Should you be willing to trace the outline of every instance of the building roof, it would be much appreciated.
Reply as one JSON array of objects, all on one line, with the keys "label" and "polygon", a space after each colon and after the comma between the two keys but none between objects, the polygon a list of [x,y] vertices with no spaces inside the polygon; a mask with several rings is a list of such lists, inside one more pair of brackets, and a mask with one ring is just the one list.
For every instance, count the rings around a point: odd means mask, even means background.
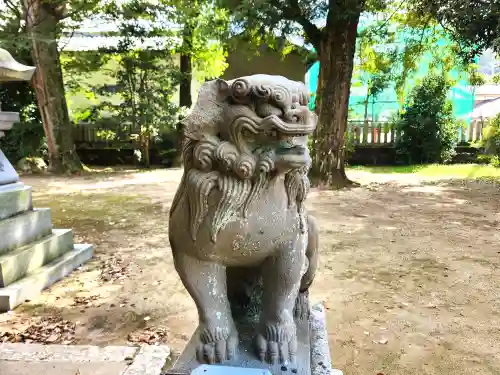
[{"label": "building roof", "polygon": [[471,115],[472,118],[489,118],[494,117],[500,113],[500,97],[494,99],[486,100],[476,105]]},{"label": "building roof", "polygon": [[478,86],[475,89],[475,95],[498,95],[500,98],[500,85],[488,84],[484,85]]},{"label": "building roof", "polygon": [[[123,37],[115,36],[108,36],[100,34],[91,34],[77,33],[79,34],[68,35],[61,37],[58,42],[59,47],[61,51],[67,51],[71,52],[76,51],[96,51],[102,48],[113,48],[118,46]],[[153,37],[151,38],[135,38],[134,42],[135,48],[155,48],[162,49],[169,46],[170,48],[179,46],[181,42],[181,38],[177,37]]]}]

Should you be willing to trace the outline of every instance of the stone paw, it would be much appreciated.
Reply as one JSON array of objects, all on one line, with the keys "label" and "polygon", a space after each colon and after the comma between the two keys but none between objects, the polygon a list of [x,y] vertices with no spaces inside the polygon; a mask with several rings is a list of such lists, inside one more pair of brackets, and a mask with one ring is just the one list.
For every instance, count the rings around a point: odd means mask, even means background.
[{"label": "stone paw", "polygon": [[308,291],[306,291],[298,294],[295,304],[294,311],[294,315],[295,319],[299,320],[306,319],[309,317],[309,306]]},{"label": "stone paw", "polygon": [[294,323],[290,323],[285,325],[277,324],[266,325],[265,333],[259,333],[256,338],[256,348],[259,359],[263,362],[267,362],[273,365],[280,364],[291,364],[295,363],[297,351],[297,342]]},{"label": "stone paw", "polygon": [[198,346],[196,354],[198,362],[203,363],[213,364],[235,359],[237,356],[238,342],[239,344],[238,334],[235,328],[229,329],[216,328],[211,330],[206,328],[201,332],[200,343]]}]

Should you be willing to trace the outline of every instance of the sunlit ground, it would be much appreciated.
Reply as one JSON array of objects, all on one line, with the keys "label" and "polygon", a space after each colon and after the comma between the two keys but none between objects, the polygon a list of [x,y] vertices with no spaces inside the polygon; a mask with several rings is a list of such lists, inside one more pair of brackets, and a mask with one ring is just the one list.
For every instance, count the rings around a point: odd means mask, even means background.
[{"label": "sunlit ground", "polygon": [[376,166],[372,167],[356,166],[349,167],[350,170],[357,171],[365,171],[376,174],[415,174],[419,176],[434,177],[471,178],[480,178],[485,177],[500,178],[500,169],[489,165],[477,164],[454,164],[448,165],[431,164],[427,165],[394,166]]},{"label": "sunlit ground", "polygon": [[[363,168],[348,168],[349,178],[362,183],[362,187],[339,191],[312,190],[308,199],[309,211],[318,218],[320,229],[320,266],[311,291],[311,301],[323,301],[327,309],[327,320],[333,364],[347,375],[435,375],[500,375],[500,247],[500,191],[494,179],[500,176],[500,170],[480,165],[425,166],[427,167]],[[18,332],[32,326],[30,340],[40,342],[109,345],[142,342],[167,344],[179,353],[197,325],[196,308],[176,274],[168,242],[168,211],[181,175],[180,169],[143,171],[122,168],[77,177],[23,176],[23,181],[33,187],[35,207],[51,207],[55,228],[73,228],[77,242],[95,243],[96,252],[93,260],[31,301],[24,304],[10,314],[0,314],[0,331]],[[54,324],[34,326],[40,319],[49,318],[76,323],[76,328],[62,336],[54,335]]]}]

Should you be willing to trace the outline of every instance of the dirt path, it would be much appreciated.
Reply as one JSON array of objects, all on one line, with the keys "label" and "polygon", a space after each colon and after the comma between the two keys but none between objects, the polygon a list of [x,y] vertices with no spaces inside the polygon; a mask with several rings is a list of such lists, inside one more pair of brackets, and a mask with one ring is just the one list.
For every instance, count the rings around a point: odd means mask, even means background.
[{"label": "dirt path", "polygon": [[[389,374],[406,375],[415,374],[500,374],[500,290],[500,190],[495,184],[461,181],[424,181],[411,175],[386,175],[352,172],[351,177],[368,185],[342,192],[312,191],[308,205],[321,224],[321,266],[312,291],[312,300],[323,300],[328,309],[328,324],[333,361],[346,375]],[[194,329],[197,321],[195,306],[185,291],[174,269],[168,244],[167,227],[168,210],[180,176],[178,169],[143,173],[127,172],[69,179],[25,177],[24,182],[34,187],[36,207],[52,207],[55,226],[74,229],[77,241],[97,244],[94,260],[32,301],[8,314],[0,315],[0,331],[17,332],[29,327],[34,333],[24,337],[35,342],[63,341],[96,345],[123,344],[129,341],[161,341],[180,351]],[[65,324],[66,335],[51,335],[58,326]]]}]

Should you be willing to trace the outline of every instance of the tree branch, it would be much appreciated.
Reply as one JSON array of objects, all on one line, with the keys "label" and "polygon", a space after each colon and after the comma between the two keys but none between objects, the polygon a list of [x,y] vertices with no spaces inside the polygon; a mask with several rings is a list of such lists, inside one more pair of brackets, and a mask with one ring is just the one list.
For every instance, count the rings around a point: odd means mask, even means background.
[{"label": "tree branch", "polygon": [[298,22],[303,28],[306,36],[308,40],[314,46],[316,50],[319,50],[320,43],[322,38],[322,31],[315,25],[305,16],[301,10],[297,0],[290,0],[288,6],[282,10],[283,16],[288,19],[294,21]]},{"label": "tree branch", "polygon": [[15,13],[18,19],[22,19],[22,13],[19,6],[17,6],[10,0],[4,0],[3,2],[7,8],[14,13]]}]

